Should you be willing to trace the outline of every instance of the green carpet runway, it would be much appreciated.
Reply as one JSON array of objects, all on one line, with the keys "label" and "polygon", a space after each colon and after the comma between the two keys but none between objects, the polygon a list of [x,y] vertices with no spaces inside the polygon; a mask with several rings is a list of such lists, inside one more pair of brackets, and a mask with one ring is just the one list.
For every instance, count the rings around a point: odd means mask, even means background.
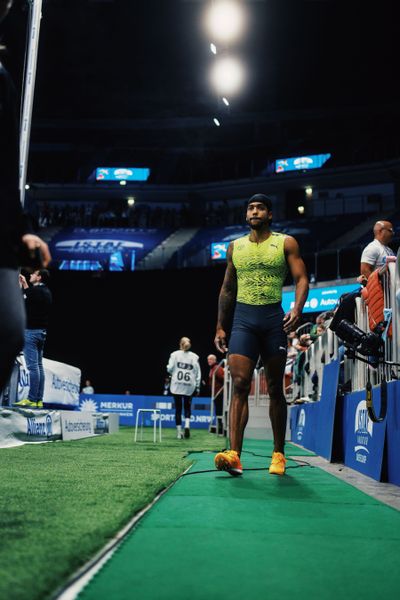
[{"label": "green carpet runway", "polygon": [[[242,478],[234,478],[223,472],[210,472],[182,477],[150,510],[127,537],[115,553],[78,596],[80,600],[157,600],[262,600],[283,600],[287,598],[329,600],[345,598],[361,600],[400,596],[400,513],[320,469],[305,466],[289,469],[284,477],[272,476],[266,471],[244,471]],[[189,473],[213,468],[213,453],[192,454],[194,463]],[[246,440],[245,450],[266,456],[271,454],[272,442]],[[269,465],[269,459],[257,457],[244,452],[242,458],[244,468],[261,468]],[[300,456],[306,461],[308,453],[288,443],[285,454]],[[295,461],[287,461],[290,468],[296,465]]]}]

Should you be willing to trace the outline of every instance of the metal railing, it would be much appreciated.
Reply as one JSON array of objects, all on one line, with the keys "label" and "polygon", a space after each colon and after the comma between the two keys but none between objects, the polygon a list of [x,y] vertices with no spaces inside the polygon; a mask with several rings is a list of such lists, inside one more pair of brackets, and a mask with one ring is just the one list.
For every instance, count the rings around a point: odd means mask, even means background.
[{"label": "metal railing", "polygon": [[[344,357],[344,381],[351,383],[351,391],[361,390],[365,389],[369,374],[372,385],[380,383],[384,375],[387,382],[399,378],[399,368],[390,363],[400,363],[400,275],[399,271],[400,259],[400,250],[397,259],[389,257],[388,261],[379,271],[379,278],[382,285],[384,296],[384,319],[389,321],[386,331],[387,333],[391,322],[391,335],[383,334],[384,344],[384,368],[375,369],[358,360],[354,360]],[[368,307],[363,298],[356,298],[356,325],[365,332],[369,332]]]},{"label": "metal railing", "polygon": [[[369,375],[372,385],[380,384],[384,373],[387,382],[399,378],[399,369],[390,363],[400,363],[400,275],[399,268],[400,262],[399,251],[397,259],[389,260],[379,271],[379,278],[382,285],[384,296],[384,314],[387,319],[391,319],[392,328],[391,335],[383,336],[384,342],[384,358],[385,364],[384,368],[377,369],[359,360],[343,356],[343,347],[338,337],[329,329],[322,335],[305,351],[304,365],[301,381],[294,384],[293,397],[305,400],[320,400],[322,386],[323,370],[324,365],[340,356],[343,366],[343,380],[348,391],[365,390]],[[369,332],[368,307],[363,297],[356,298],[355,323],[363,332]]]}]

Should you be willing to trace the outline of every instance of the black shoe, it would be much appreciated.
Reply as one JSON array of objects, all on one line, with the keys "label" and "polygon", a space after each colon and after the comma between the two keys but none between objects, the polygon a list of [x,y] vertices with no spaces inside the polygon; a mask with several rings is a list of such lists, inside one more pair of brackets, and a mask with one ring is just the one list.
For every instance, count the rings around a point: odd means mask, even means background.
[{"label": "black shoe", "polygon": [[185,428],[184,431],[184,438],[190,438],[190,428]]}]

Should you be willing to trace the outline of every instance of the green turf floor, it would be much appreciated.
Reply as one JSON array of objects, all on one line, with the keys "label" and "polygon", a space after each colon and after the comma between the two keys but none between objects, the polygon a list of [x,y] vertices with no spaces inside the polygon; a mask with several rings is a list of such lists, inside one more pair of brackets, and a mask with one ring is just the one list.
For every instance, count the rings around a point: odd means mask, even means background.
[{"label": "green turf floor", "polygon": [[[190,475],[179,480],[144,517],[106,564],[79,595],[79,600],[125,599],[156,600],[267,600],[276,599],[317,600],[397,598],[400,593],[400,513],[318,468],[307,467],[289,468],[284,477],[270,476],[266,470],[245,471],[242,478],[232,478],[227,473],[212,472]],[[213,469],[213,453],[193,454],[195,461],[191,471]],[[265,467],[269,460],[245,452],[242,456],[243,467],[253,469]],[[271,455],[271,442],[247,441],[245,448],[256,454]],[[286,454],[301,455],[307,460],[307,453],[288,444]],[[288,461],[289,467],[295,467],[294,461]]]},{"label": "green turf floor", "polygon": [[204,450],[220,450],[227,441],[203,430],[193,431],[190,439],[177,440],[175,430],[165,428],[162,443],[154,443],[151,429],[145,429],[143,442],[134,443],[134,429],[122,427],[118,433],[71,441],[55,442],[0,449],[0,600],[43,600],[47,598],[111,539],[139,511],[148,505],[158,493],[174,481],[191,464],[186,453]]}]

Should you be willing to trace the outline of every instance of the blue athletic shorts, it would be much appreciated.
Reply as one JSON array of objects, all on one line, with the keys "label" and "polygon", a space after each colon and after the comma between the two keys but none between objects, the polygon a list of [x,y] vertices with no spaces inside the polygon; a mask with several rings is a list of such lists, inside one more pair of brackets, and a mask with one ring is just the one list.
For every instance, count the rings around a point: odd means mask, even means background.
[{"label": "blue athletic shorts", "polygon": [[261,354],[262,358],[267,358],[281,354],[286,356],[287,350],[287,336],[283,329],[283,322],[284,312],[280,303],[264,305],[251,305],[240,303],[236,303],[232,328],[228,346],[228,350],[229,354],[237,354],[245,356],[256,362]]}]

